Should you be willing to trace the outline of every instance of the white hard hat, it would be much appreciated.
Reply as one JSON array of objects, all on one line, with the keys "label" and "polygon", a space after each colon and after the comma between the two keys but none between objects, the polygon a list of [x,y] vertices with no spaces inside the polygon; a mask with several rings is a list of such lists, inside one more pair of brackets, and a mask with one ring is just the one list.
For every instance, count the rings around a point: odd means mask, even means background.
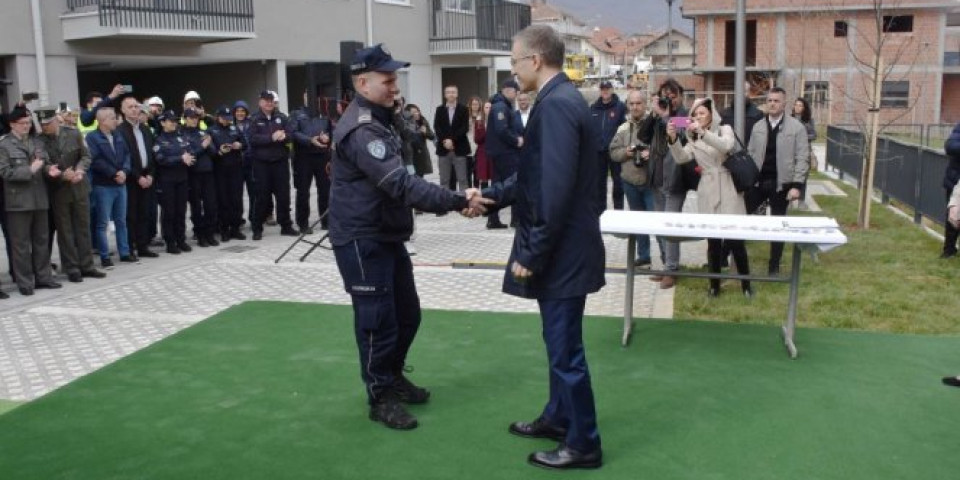
[{"label": "white hard hat", "polygon": [[201,97],[199,95],[196,91],[189,91],[185,94],[183,102],[186,102],[190,100],[200,100]]},{"label": "white hard hat", "polygon": [[[146,102],[147,105],[159,105],[162,107],[164,106],[164,102],[161,98],[157,96],[150,97]],[[194,93],[196,92],[191,92]]]}]

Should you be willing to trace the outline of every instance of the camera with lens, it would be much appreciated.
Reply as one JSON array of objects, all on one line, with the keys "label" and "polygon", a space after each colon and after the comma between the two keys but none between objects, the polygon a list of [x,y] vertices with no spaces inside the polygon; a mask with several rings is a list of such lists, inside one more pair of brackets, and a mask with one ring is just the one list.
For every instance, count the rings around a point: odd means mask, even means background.
[{"label": "camera with lens", "polygon": [[632,151],[634,152],[633,163],[636,167],[641,167],[645,161],[640,154],[644,151],[649,150],[649,145],[641,142],[631,146]]},{"label": "camera with lens", "polygon": [[670,111],[672,106],[671,98],[665,96],[660,96],[657,100],[657,104],[660,109]]}]

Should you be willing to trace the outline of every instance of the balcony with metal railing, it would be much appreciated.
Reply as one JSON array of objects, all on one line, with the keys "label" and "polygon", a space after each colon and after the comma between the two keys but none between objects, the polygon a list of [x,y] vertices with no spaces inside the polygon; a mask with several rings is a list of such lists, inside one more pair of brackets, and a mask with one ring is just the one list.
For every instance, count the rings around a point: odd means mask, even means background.
[{"label": "balcony with metal railing", "polygon": [[61,16],[65,41],[102,38],[182,41],[203,43],[255,38],[253,0],[67,0],[68,11]]},{"label": "balcony with metal railing", "polygon": [[531,23],[531,13],[529,5],[503,0],[431,0],[430,20],[431,24],[429,51],[430,55],[450,55],[454,54],[481,55],[509,55],[512,43],[512,37]]}]

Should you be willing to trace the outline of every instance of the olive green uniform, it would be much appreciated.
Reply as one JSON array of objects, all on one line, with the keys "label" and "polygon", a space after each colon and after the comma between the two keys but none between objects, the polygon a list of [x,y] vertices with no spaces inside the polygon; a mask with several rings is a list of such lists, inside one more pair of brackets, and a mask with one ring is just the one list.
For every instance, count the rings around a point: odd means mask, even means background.
[{"label": "olive green uniform", "polygon": [[[76,184],[62,177],[50,180],[50,203],[56,228],[58,246],[63,270],[67,275],[77,275],[94,270],[90,232],[90,207],[89,203],[90,183],[85,177]],[[77,129],[69,126],[61,126],[57,136],[43,134],[38,137],[50,157],[51,163],[56,164],[62,172],[72,169],[76,171],[83,171],[85,176],[89,170],[91,161],[82,137]]]},{"label": "olive green uniform", "polygon": [[[44,181],[44,176],[51,165],[49,158],[43,146],[36,138],[29,136],[22,140],[12,133],[0,138],[0,175],[4,183],[5,206],[13,260],[13,267],[18,287],[22,290],[32,290],[36,284],[48,284],[53,282],[48,241],[48,211],[49,206],[47,188]],[[44,166],[36,172],[31,171],[30,166],[36,155],[44,161]]]}]

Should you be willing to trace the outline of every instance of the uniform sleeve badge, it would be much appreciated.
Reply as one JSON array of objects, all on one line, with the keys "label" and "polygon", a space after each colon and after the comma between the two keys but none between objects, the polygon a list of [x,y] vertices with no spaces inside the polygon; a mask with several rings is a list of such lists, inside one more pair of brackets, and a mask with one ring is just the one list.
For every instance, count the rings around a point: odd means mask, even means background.
[{"label": "uniform sleeve badge", "polygon": [[497,115],[498,120],[502,121],[505,120],[505,116],[504,112],[500,111],[502,112],[498,112],[498,117]]},{"label": "uniform sleeve badge", "polygon": [[279,125],[280,123],[281,125],[281,120],[278,116],[276,119],[275,117],[275,123]]},{"label": "uniform sleeve badge", "polygon": [[160,146],[158,145],[154,145],[153,148],[153,150],[155,153],[160,151]]},{"label": "uniform sleeve badge", "polygon": [[386,145],[381,139],[377,139],[372,141],[367,144],[367,149],[370,154],[374,157],[380,160],[384,159],[386,155]]}]

